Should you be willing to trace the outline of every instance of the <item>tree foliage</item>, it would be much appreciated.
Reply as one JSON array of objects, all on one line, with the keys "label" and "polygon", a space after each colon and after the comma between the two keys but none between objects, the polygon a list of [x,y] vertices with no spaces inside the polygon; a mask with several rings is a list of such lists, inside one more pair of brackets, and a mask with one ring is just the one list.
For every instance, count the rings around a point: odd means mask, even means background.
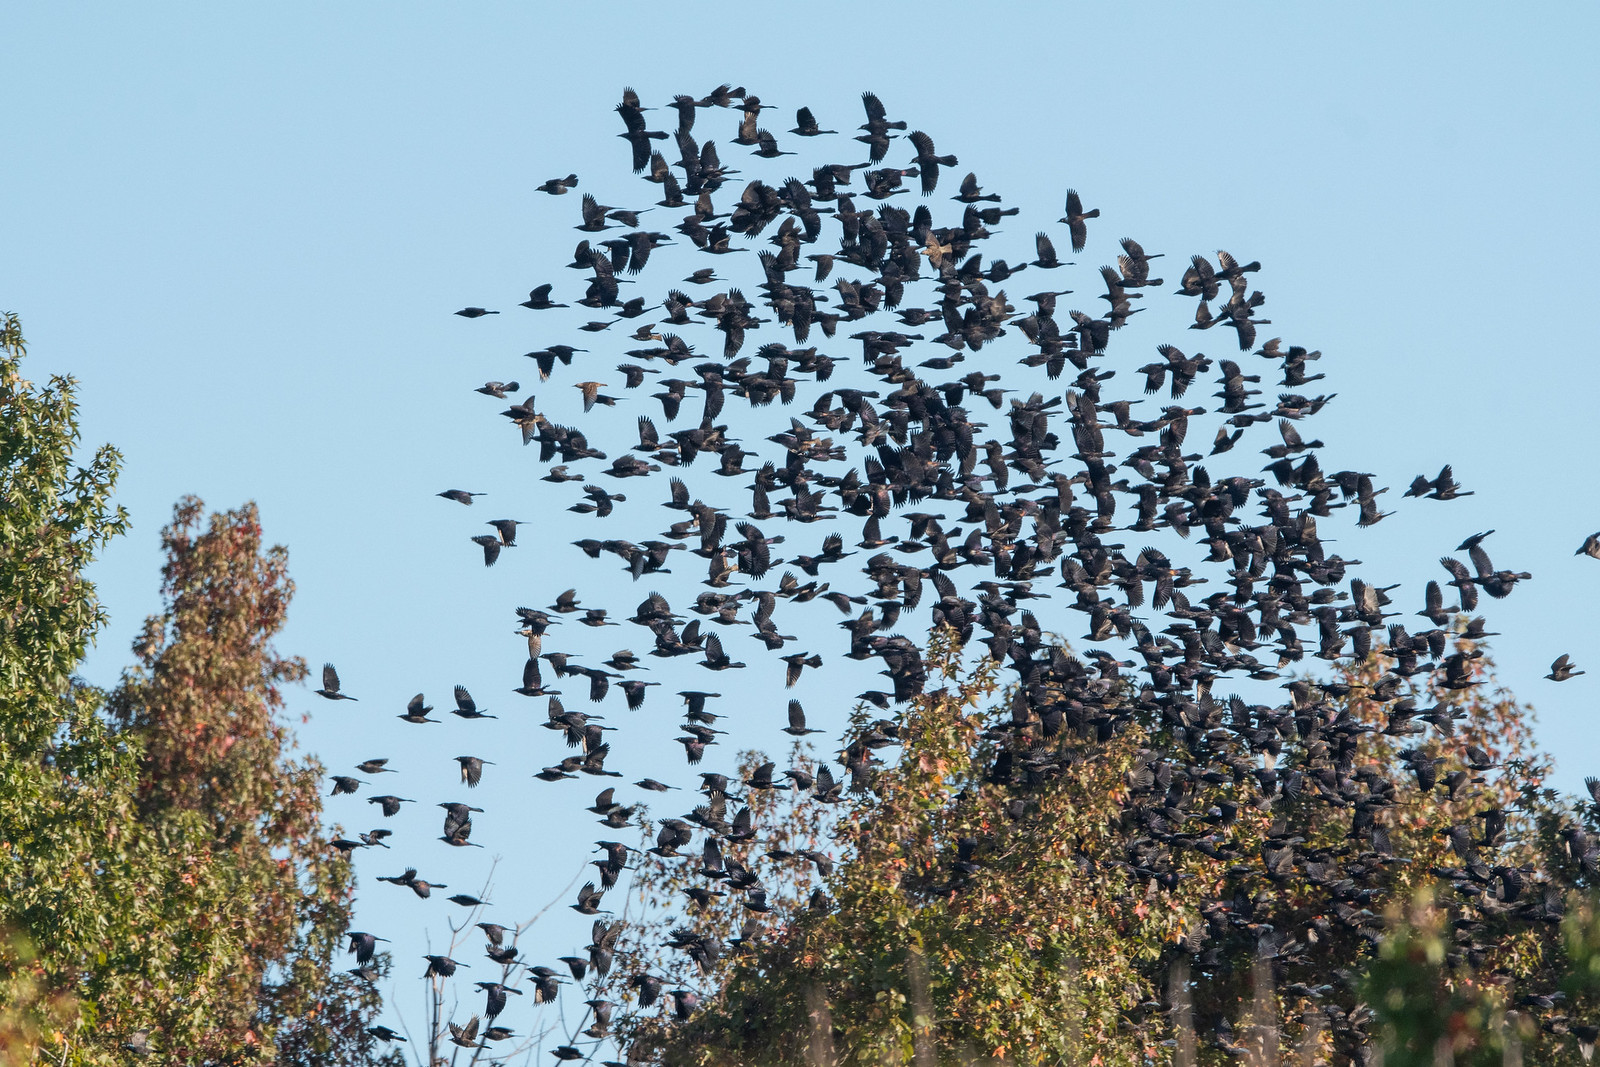
[{"label": "tree foliage", "polygon": [[273,642],[286,619],[293,588],[283,547],[265,548],[255,505],[207,516],[199,499],[180,501],[163,535],[165,611],[148,619],[134,646],[139,660],[110,699],[110,713],[125,737],[139,744],[137,803],[140,821],[186,851],[179,889],[155,905],[166,909],[161,926],[176,935],[143,950],[143,969],[149,970],[151,948],[159,948],[163,971],[181,977],[181,998],[134,985],[125,990],[130,1003],[153,1010],[174,1054],[184,1059],[322,1061],[332,1054],[344,1062],[371,1055],[373,1042],[359,1024],[377,998],[356,978],[335,972],[339,938],[349,923],[350,866],[327,847],[322,834],[319,764],[291,758],[292,735],[282,720],[282,684],[297,682],[307,673],[303,661],[278,655]]},{"label": "tree foliage", "polygon": [[0,1061],[81,1064],[123,1062],[132,1050],[166,1063],[370,1062],[375,1056],[363,1022],[377,1002],[368,985],[336,971],[351,895],[351,871],[324,845],[315,763],[292,760],[279,686],[303,677],[304,665],[273,650],[292,592],[282,548],[263,549],[255,507],[205,517],[199,500],[184,500],[163,536],[165,611],[148,621],[136,644],[138,661],[109,699],[73,675],[105,615],[83,573],[98,548],[125,528],[126,516],[110,502],[120,458],[108,447],[78,466],[74,382],[61,377],[38,389],[19,374],[24,347],[15,317],[7,317],[0,378],[0,803]]},{"label": "tree foliage", "polygon": [[[845,804],[834,831],[843,858],[825,883],[834,905],[826,914],[793,906],[744,952],[730,954],[705,977],[682,967],[671,977],[700,987],[702,1009],[687,1022],[640,1028],[641,1047],[672,1063],[970,1062],[992,1056],[1025,1063],[1274,1062],[1280,1045],[1328,1063],[1364,1063],[1374,1045],[1389,1047],[1392,1062],[1433,1062],[1441,1040],[1463,1058],[1503,1054],[1508,1040],[1545,1063],[1577,1056],[1573,1039],[1594,1005],[1589,986],[1569,980],[1561,1011],[1540,1010],[1579,954],[1582,938],[1563,922],[1568,896],[1591,885],[1593,814],[1542,787],[1547,767],[1532,746],[1529,711],[1494,686],[1482,648],[1463,640],[1476,684],[1447,690],[1429,681],[1414,696],[1443,727],[1426,735],[1367,695],[1384,674],[1374,658],[1339,671],[1320,686],[1294,681],[1287,713],[1203,693],[1156,716],[1133,712],[1116,731],[1015,729],[1030,713],[996,685],[992,660],[964,667],[947,629],[930,641],[929,667],[944,684],[911,701],[899,721],[903,749]],[[1330,747],[1345,744],[1353,773],[1329,778]],[[1105,698],[1113,709],[1136,694],[1137,681],[1126,676]],[[1504,812],[1503,829],[1478,814]]]},{"label": "tree foliage", "polygon": [[121,457],[108,446],[79,463],[75,382],[59,375],[40,387],[21,376],[26,347],[16,315],[7,314],[0,330],[0,1006],[0,1054],[19,1062],[42,1041],[57,1041],[78,1015],[82,970],[99,962],[115,914],[101,863],[106,846],[118,840],[132,813],[124,804],[133,764],[98,712],[101,695],[75,681],[74,672],[105,615],[84,572],[99,547],[125,529],[126,515],[110,501]]}]

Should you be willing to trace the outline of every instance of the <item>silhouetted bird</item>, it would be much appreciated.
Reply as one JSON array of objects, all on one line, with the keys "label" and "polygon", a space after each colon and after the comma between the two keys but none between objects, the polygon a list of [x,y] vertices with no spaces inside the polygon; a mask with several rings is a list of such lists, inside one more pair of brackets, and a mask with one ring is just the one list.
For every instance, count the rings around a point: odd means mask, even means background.
[{"label": "silhouetted bird", "polygon": [[1585,673],[1585,671],[1574,669],[1575,665],[1571,663],[1570,658],[1567,654],[1562,654],[1552,663],[1550,672],[1546,677],[1551,680],[1558,681],[1563,681]]},{"label": "silhouetted bird", "polygon": [[[943,686],[945,656],[986,665],[998,702],[984,711],[968,793],[988,806],[943,843],[944,859],[902,878],[908,899],[941,901],[994,890],[984,868],[1010,852],[1047,795],[1137,729],[1116,794],[1118,846],[1077,857],[1087,873],[1149,899],[1183,885],[1196,919],[1180,950],[1209,976],[1254,959],[1333,1031],[1329,1048],[1354,1063],[1374,1044],[1355,990],[1322,979],[1346,946],[1375,943],[1405,854],[1389,834],[1422,793],[1447,793],[1454,812],[1435,845],[1449,856],[1431,875],[1452,883],[1446,967],[1466,973],[1492,955],[1477,930],[1559,930],[1566,892],[1600,875],[1600,846],[1576,820],[1552,830],[1560,866],[1506,843],[1505,813],[1474,798],[1496,796],[1519,773],[1462,733],[1460,695],[1486,683],[1483,617],[1456,622],[1531,577],[1495,566],[1479,533],[1440,560],[1448,575],[1404,595],[1352,557],[1351,540],[1399,496],[1359,469],[1340,469],[1308,424],[1337,394],[1302,394],[1322,353],[1275,337],[1255,347],[1266,296],[1250,284],[1261,263],[1190,254],[1173,295],[1140,242],[1123,237],[1115,263],[1086,274],[1094,296],[1073,309],[1070,278],[1021,299],[1005,291],[1020,269],[1065,270],[1051,233],[1004,223],[1018,211],[967,174],[950,200],[902,206],[909,177],[928,195],[955,160],[918,129],[895,164],[884,165],[901,122],[864,93],[866,162],[804,159],[789,180],[762,161],[832,144],[806,107],[783,144],[762,127],[760,97],[725,84],[705,96],[673,95],[666,132],[629,89],[616,109],[650,201],[681,213],[669,235],[639,229],[641,213],[582,196],[568,221],[584,233],[569,266],[584,273],[587,330],[620,343],[603,356],[558,341],[529,353],[548,389],[541,408],[513,382],[484,382],[535,471],[515,488],[532,496],[533,580],[566,587],[545,609],[518,608],[515,635],[528,644],[518,694],[550,700],[541,724],[574,751],[533,750],[545,820],[575,814],[560,782],[651,769],[674,742],[696,770],[780,730],[795,738],[842,729],[830,757],[780,771],[772,760],[703,772],[695,809],[678,819],[650,813],[655,843],[639,855],[609,840],[572,909],[593,916],[626,870],[679,860],[694,925],[622,952],[682,951],[705,973],[729,952],[755,952],[764,914],[834,907],[823,889],[792,901],[776,864],[796,862],[828,878],[834,852],[772,843],[760,800],[783,788],[800,805],[871,804],[912,702]],[[700,669],[737,672],[755,644],[794,687],[833,654],[889,679],[812,727],[798,699],[779,723],[775,673],[728,674],[727,696],[686,688],[682,729],[655,740],[618,706],[641,711],[651,688]],[[568,975],[590,997],[612,967],[625,924],[600,921],[585,948],[550,967],[527,963],[506,927],[481,923],[495,965],[526,968],[534,1004],[556,999]],[[1172,345],[1172,331],[1223,325],[1272,372]],[[697,993],[641,971],[624,977],[643,1010],[670,996],[669,1024],[692,1017]],[[640,824],[643,810],[619,783],[582,806],[611,832]],[[1585,1040],[1534,980],[1518,980],[1523,1009]],[[1068,189],[1062,222],[1076,254],[1099,214]],[[442,840],[459,849],[474,845],[471,806],[448,800]],[[518,521],[498,520],[475,538],[489,566],[517,542]],[[1467,495],[1448,465],[1404,493],[1443,501]],[[1208,1019],[1202,1030],[1225,1055],[1253,1056],[1231,1022]],[[643,599],[580,572],[592,564],[660,589]],[[660,407],[619,420],[613,412],[649,380]],[[588,712],[565,709],[543,670],[586,691]],[[587,1038],[611,1037],[611,1002],[592,996]],[[477,1018],[450,1031],[462,1048],[501,1038]],[[1289,886],[1310,919],[1284,926],[1272,899]],[[721,161],[716,140],[752,148],[745,178]],[[585,643],[586,631],[632,625],[643,642]],[[603,522],[562,547],[562,510]],[[488,1021],[505,1009],[507,972],[483,988]],[[432,887],[410,870],[386,880],[427,899]],[[458,756],[463,783],[475,788],[488,759]],[[492,719],[458,686],[454,715]],[[334,843],[348,854],[385,840],[374,832]],[[830,523],[788,554],[784,533]],[[1564,654],[1546,677],[1559,682],[1582,674]],[[544,283],[521,306],[560,309]],[[419,693],[401,719],[434,723]],[[633,788],[662,794],[679,786],[645,776]],[[537,187],[558,196],[577,183],[574,174]],[[369,797],[392,817],[407,798]],[[1600,532],[1577,551],[1600,558]],[[938,658],[921,635],[938,626]],[[1263,681],[1286,686],[1275,706]]]},{"label": "silhouetted bird", "polygon": [[1068,225],[1073,252],[1082,252],[1087,242],[1087,231],[1085,220],[1099,217],[1100,209],[1084,210],[1078,192],[1070,188],[1066,194],[1066,215],[1057,221]]},{"label": "silhouetted bird", "polygon": [[324,665],[322,672],[322,688],[314,691],[319,695],[330,700],[354,700],[357,699],[341,692],[339,677],[333,665],[329,663]]},{"label": "silhouetted bird", "polygon": [[539,191],[554,195],[562,195],[578,184],[579,180],[577,174],[570,174],[564,178],[552,178],[535,187]]}]

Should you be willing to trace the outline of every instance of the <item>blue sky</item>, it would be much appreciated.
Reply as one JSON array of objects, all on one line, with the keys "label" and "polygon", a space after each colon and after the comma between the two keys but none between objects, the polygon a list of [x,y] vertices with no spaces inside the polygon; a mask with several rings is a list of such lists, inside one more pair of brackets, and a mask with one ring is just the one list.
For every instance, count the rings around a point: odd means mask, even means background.
[{"label": "blue sky", "polygon": [[[1600,663],[1591,616],[1600,564],[1571,553],[1600,523],[1596,496],[1592,318],[1578,260],[1597,243],[1597,13],[1591,5],[1094,5],[877,5],[818,3],[776,14],[645,5],[278,4],[269,8],[11,4],[0,15],[7,51],[0,304],[23,315],[33,377],[64,370],[80,378],[86,443],[115,442],[128,460],[119,495],[135,525],[94,570],[114,620],[85,667],[91,680],[113,683],[141,618],[157,606],[158,532],[179,495],[196,492],[215,508],[259,501],[270,538],[288,545],[299,591],[284,648],[339,667],[359,705],[295,697],[304,746],[338,769],[374,755],[392,755],[406,796],[454,800],[455,749],[505,757],[480,791],[479,837],[501,846],[500,893],[511,913],[532,914],[576,873],[590,828],[572,815],[592,790],[534,791],[523,773],[561,756],[508,693],[522,660],[510,610],[579,583],[616,608],[647,592],[526,543],[487,572],[465,538],[498,516],[546,522],[556,545],[594,530],[535,494],[539,471],[473,386],[491,378],[537,379],[520,353],[558,339],[558,319],[533,318],[513,305],[542,280],[573,297],[574,198],[543,198],[532,186],[574,169],[605,203],[643,204],[610,110],[627,84],[654,105],[728,81],[757,91],[786,120],[808,104],[827,128],[855,127],[866,88],[1024,211],[1016,253],[1072,185],[1103,212],[1079,268],[1110,260],[1123,234],[1176,258],[1223,249],[1260,261],[1271,334],[1323,351],[1324,388],[1340,395],[1313,427],[1340,459],[1396,488],[1448,461],[1474,496],[1454,503],[1418,502],[1337,550],[1364,560],[1412,612],[1440,556],[1470,533],[1492,527],[1495,562],[1536,575],[1509,600],[1488,604],[1502,680],[1539,710],[1539,733],[1568,789],[1600,768],[1592,724]],[[440,843],[362,859],[361,923],[371,931],[442,929],[443,908],[370,881],[411,854],[427,876],[467,887],[482,873]],[[509,720],[412,728],[389,718],[420,688],[442,709],[458,680]],[[808,677],[796,692],[824,725],[872,678],[843,661],[838,680]],[[675,749],[657,761],[646,747],[616,762],[631,775],[684,770]],[[670,737],[673,702],[656,699],[629,731]],[[586,922],[549,921],[548,958],[582,944]],[[1560,686],[1541,677],[1561,651],[1592,672]],[[449,486],[493,492],[469,512],[431,495]],[[768,698],[766,675],[725,681],[730,698]],[[741,729],[729,743],[778,747],[772,721]],[[421,842],[437,833],[432,811],[392,821]],[[329,809],[351,829],[367,826],[366,807],[338,797]],[[632,630],[581,635],[593,652],[640,640]],[[624,435],[650,400],[601,414]],[[471,323],[449,313],[471,303],[508,312]]]}]

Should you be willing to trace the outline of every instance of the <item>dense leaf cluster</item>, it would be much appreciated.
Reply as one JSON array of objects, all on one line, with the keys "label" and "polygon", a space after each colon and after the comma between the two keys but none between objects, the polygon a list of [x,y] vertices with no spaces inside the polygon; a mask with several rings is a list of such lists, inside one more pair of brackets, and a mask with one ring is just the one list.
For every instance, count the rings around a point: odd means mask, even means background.
[{"label": "dense leaf cluster", "polygon": [[[710,972],[716,995],[686,1024],[640,1028],[641,1044],[672,1063],[963,1061],[999,1055],[1021,1062],[1161,1063],[1181,1053],[1206,1064],[1259,1054],[1267,1038],[1331,1063],[1365,1063],[1375,1043],[1433,1058],[1441,1038],[1467,1054],[1501,1055],[1508,1034],[1543,1063],[1578,1054],[1572,1035],[1587,1034],[1593,994],[1568,980],[1568,1000],[1549,1006],[1575,954],[1562,924],[1569,894],[1588,887],[1587,863],[1564,844],[1593,816],[1544,789],[1526,709],[1496,690],[1430,691],[1451,713],[1454,730],[1425,746],[1441,777],[1467,770],[1456,790],[1419,783],[1379,707],[1358,694],[1379,677],[1372,667],[1345,671],[1325,714],[1360,722],[1359,765],[1400,769],[1377,821],[1387,836],[1380,853],[1302,794],[1266,794],[1254,776],[1190,774],[1196,756],[1181,728],[1137,715],[1110,738],[1066,733],[1031,751],[1028,771],[1000,775],[1011,701],[997,699],[991,663],[966,672],[951,654],[947,632],[934,638],[930,663],[944,684],[915,699],[904,717],[905,753],[848,804],[835,829],[845,855],[825,884],[834,906],[824,914],[791,893],[781,922]],[[1291,731],[1275,756],[1282,775],[1304,774],[1319,745]],[[1477,821],[1471,861],[1458,855],[1454,829]],[[1504,811],[1506,825],[1485,840],[1478,811]],[[1469,767],[1486,759],[1500,770],[1487,780]],[[1268,997],[1270,1028],[1255,1021],[1261,996]],[[1183,830],[1150,832],[1156,814]]]},{"label": "dense leaf cluster", "polygon": [[23,343],[15,318],[8,317],[0,376],[0,806],[0,1061],[83,1065],[120,1062],[139,1054],[167,1064],[370,1062],[374,1051],[362,1023],[377,1003],[373,991],[334,967],[351,900],[351,872],[323,845],[315,763],[290,759],[279,686],[303,677],[304,665],[273,650],[292,592],[283,549],[264,549],[254,507],[205,517],[199,500],[183,501],[165,532],[164,613],[149,620],[137,644],[138,663],[109,697],[78,682],[73,673],[105,616],[83,572],[97,549],[126,526],[126,516],[110,502],[119,459],[109,447],[78,467],[74,384],[62,377],[39,389],[20,377]]}]

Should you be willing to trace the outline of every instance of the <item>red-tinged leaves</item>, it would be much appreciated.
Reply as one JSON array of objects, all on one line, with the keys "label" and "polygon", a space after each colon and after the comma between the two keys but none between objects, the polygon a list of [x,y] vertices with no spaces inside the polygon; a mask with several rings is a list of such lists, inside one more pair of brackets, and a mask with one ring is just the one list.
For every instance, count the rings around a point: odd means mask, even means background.
[{"label": "red-tinged leaves", "polygon": [[[951,684],[911,702],[899,717],[905,747],[875,777],[871,792],[850,795],[833,828],[838,862],[825,887],[836,906],[826,917],[789,910],[766,931],[754,954],[726,961],[710,977],[674,972],[703,990],[700,1013],[684,1027],[639,1027],[633,1033],[674,1063],[804,1062],[814,1005],[825,1006],[839,1065],[913,1060],[918,1018],[932,1018],[939,1061],[968,1062],[985,1049],[1025,1062],[1142,1064],[1169,1059],[1174,1015],[1148,1006],[1166,996],[1168,966],[1198,938],[1207,945],[1207,916],[1234,907],[1236,891],[1254,901],[1256,926],[1304,939],[1308,930],[1332,928],[1311,949],[1321,974],[1358,974],[1371,949],[1343,915],[1329,920],[1328,898],[1302,876],[1273,880],[1258,873],[1275,817],[1287,811],[1307,848],[1343,855],[1350,819],[1313,818],[1310,798],[1259,809],[1257,782],[1190,782],[1184,804],[1196,814],[1225,799],[1239,804],[1236,821],[1216,839],[1240,858],[1217,861],[1196,850],[1173,848],[1174,883],[1139,876],[1129,858],[1145,831],[1128,814],[1151,799],[1131,787],[1127,772],[1154,757],[1184,759],[1166,723],[1138,716],[1109,740],[1058,738],[1070,755],[1055,777],[1028,792],[1029,810],[1018,819],[1005,806],[1012,793],[987,780],[992,753],[982,731],[1010,717],[1009,694],[996,694],[990,669],[963,676],[948,644],[936,633],[926,656]],[[1453,735],[1428,738],[1447,769],[1463,766],[1469,742],[1506,766],[1476,793],[1456,800],[1397,775],[1395,799],[1376,813],[1403,863],[1390,864],[1366,907],[1377,913],[1433,881],[1432,868],[1453,863],[1441,831],[1496,803],[1506,808],[1513,845],[1502,862],[1550,863],[1555,830],[1573,815],[1541,791],[1545,768],[1533,748],[1526,710],[1488,685],[1465,693],[1429,691],[1418,699],[1460,711]],[[1285,1047],[1311,1039],[1302,998],[1252,991],[1255,944],[1246,936],[1233,956],[1209,961],[1193,992],[1202,1064],[1221,1054],[1206,1038],[1220,1018],[1245,1031],[1262,1003]],[[1486,945],[1482,972],[1548,983],[1561,967],[1557,931],[1549,926]],[[1381,732],[1388,710],[1361,699],[1358,687],[1348,712],[1380,730],[1360,735],[1357,764],[1392,768],[1399,745]],[[906,990],[917,954],[927,957],[927,1012],[883,991]],[[954,893],[946,891],[960,840],[980,839],[979,863]],[[1378,668],[1354,668],[1345,681],[1375,684]]]},{"label": "red-tinged leaves", "polygon": [[[107,447],[77,468],[74,383],[61,377],[38,389],[18,373],[23,347],[13,316],[0,332],[0,700],[0,1006],[0,1061],[104,1067],[129,1061],[121,1042],[148,1030],[155,1063],[372,1063],[375,1051],[361,1026],[377,998],[335,970],[350,897],[348,866],[326,857],[312,768],[289,763],[279,685],[303,677],[303,666],[272,651],[292,593],[282,550],[264,550],[254,509],[206,518],[199,501],[184,501],[166,535],[165,612],[147,623],[134,647],[137,662],[104,715],[101,695],[71,677],[104,615],[80,572],[126,519],[108,500],[120,459]],[[306,1008],[318,999],[327,1005],[312,1024]]]}]

